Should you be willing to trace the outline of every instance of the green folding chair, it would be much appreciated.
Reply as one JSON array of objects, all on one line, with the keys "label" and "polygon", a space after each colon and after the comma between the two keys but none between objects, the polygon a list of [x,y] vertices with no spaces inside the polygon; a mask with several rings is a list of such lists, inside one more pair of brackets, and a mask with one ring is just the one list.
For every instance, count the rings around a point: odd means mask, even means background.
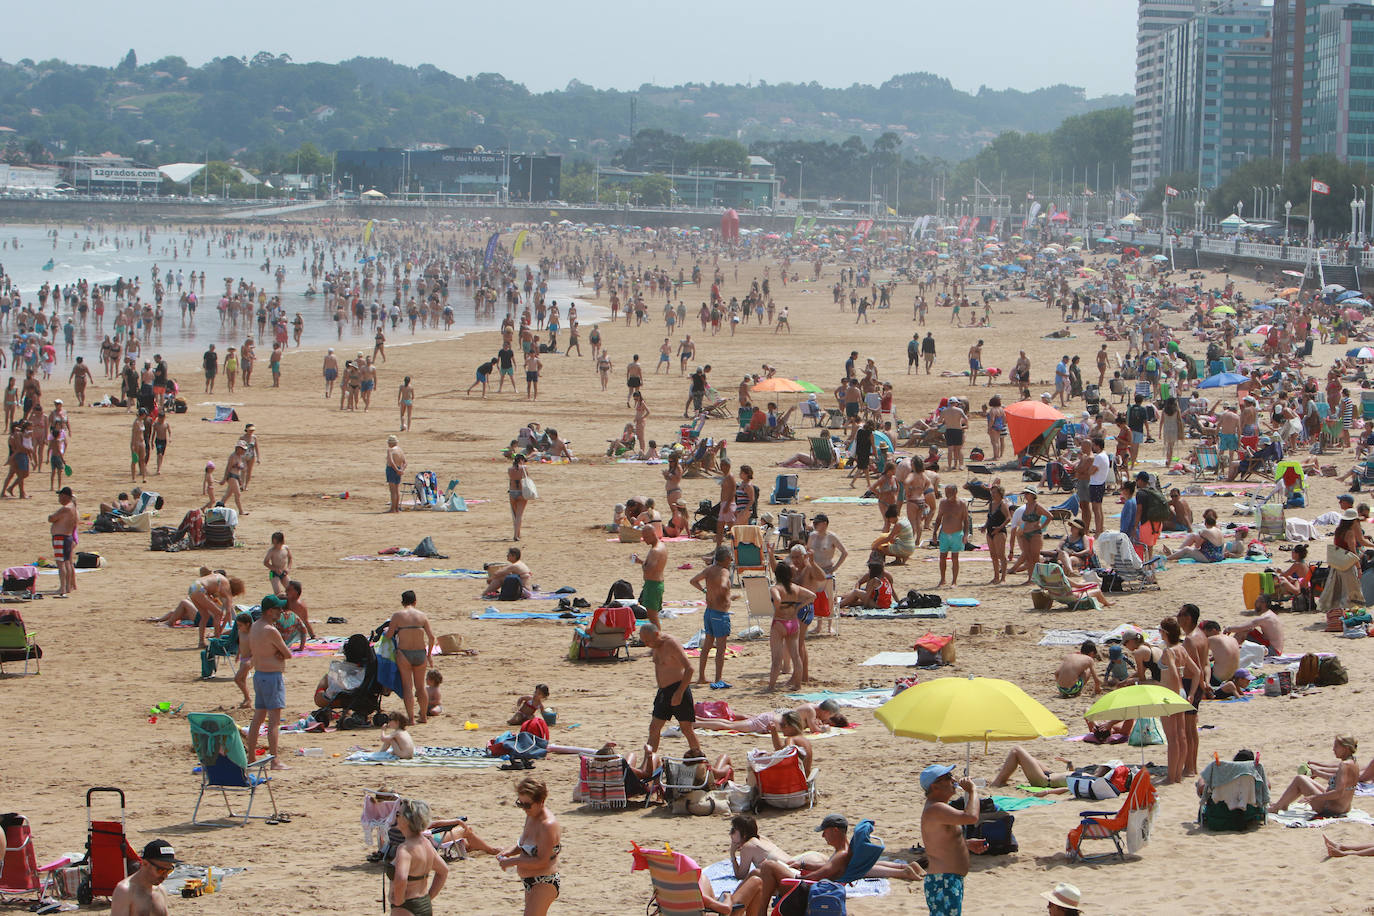
[{"label": "green folding chair", "polygon": [[260,787],[266,787],[272,810],[271,816],[258,815],[259,818],[276,818],[278,814],[271,785],[272,778],[265,770],[275,759],[269,755],[249,762],[242,737],[234,720],[227,714],[189,713],[187,717],[193,748],[200,763],[201,787],[192,818],[192,825],[205,823],[197,820],[199,808],[207,790],[220,790],[230,820],[239,818],[232,810],[229,793],[248,794],[248,801],[240,825],[247,825],[256,792]]}]

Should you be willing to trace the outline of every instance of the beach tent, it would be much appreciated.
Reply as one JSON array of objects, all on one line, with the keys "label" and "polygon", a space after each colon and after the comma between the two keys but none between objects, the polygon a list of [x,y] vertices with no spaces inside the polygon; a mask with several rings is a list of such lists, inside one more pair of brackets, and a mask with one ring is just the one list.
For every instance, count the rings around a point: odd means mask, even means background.
[{"label": "beach tent", "polygon": [[375,189],[371,189],[361,193],[360,197],[372,200],[383,200],[388,198],[384,193]]},{"label": "beach tent", "polygon": [[1053,428],[1066,422],[1066,418],[1060,411],[1038,400],[1026,400],[1009,405],[1005,409],[1008,431],[1011,439],[1014,452],[1020,453]]},{"label": "beach tent", "polygon": [[1223,229],[1230,231],[1246,228],[1249,224],[1244,221],[1239,215],[1234,213],[1220,222],[1219,226]]},{"label": "beach tent", "polygon": [[1139,224],[1143,219],[1135,213],[1133,212],[1123,217],[1119,220],[1119,224],[1132,225]]}]

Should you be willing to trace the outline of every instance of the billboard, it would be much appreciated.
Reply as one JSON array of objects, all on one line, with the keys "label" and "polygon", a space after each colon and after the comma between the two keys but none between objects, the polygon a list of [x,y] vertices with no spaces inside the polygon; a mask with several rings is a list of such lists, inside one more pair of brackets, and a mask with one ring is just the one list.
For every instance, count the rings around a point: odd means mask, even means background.
[{"label": "billboard", "polygon": [[80,176],[92,181],[119,182],[160,182],[162,177],[159,170],[150,168],[91,166],[86,175]]}]

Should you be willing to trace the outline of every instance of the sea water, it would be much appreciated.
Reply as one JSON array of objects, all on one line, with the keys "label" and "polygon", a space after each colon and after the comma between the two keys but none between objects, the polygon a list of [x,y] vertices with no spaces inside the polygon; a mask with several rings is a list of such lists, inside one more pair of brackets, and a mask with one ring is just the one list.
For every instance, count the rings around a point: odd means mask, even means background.
[{"label": "sea water", "polygon": [[[190,256],[184,253],[185,231],[153,233],[151,243],[124,245],[125,238],[137,239],[137,229],[99,232],[90,227],[69,225],[58,229],[44,226],[8,226],[0,229],[0,264],[27,304],[36,304],[38,289],[46,282],[57,288],[83,279],[94,285],[112,284],[120,278],[140,280],[142,301],[153,301],[153,266],[158,267],[165,287],[163,328],[142,341],[144,359],[158,352],[184,367],[188,355],[198,356],[213,342],[222,354],[227,346],[241,347],[246,337],[254,337],[260,361],[266,359],[272,348],[271,330],[264,340],[257,340],[256,323],[221,326],[217,305],[229,277],[237,288],[240,278],[267,290],[269,297],[277,293],[275,276],[260,269],[266,258],[261,241],[253,241],[254,254],[235,257],[212,240],[207,255],[205,237],[194,240]],[[305,321],[300,349],[322,352],[327,347],[371,353],[375,329],[367,322],[360,333],[349,320],[339,340],[331,307],[325,296],[306,297],[311,275],[300,270],[302,254],[272,259],[273,272],[280,264],[287,273],[279,295],[289,324],[299,311]],[[418,328],[412,336],[405,316],[397,328],[385,327],[388,348],[430,341],[459,339],[469,331],[498,328],[505,313],[503,308],[478,316],[472,297],[459,288],[451,290],[448,302],[454,313],[454,326],[446,330]],[[584,337],[593,321],[604,320],[610,313],[576,294],[586,292],[570,279],[550,279],[546,299],[558,302],[565,317],[569,304],[576,304]],[[104,335],[112,332],[112,298],[107,298],[104,331],[96,332],[93,313],[84,329],[77,325],[75,351],[99,374],[99,347]],[[197,281],[198,304],[194,328],[182,322],[175,276],[193,271],[206,277],[203,293]],[[65,378],[71,368],[60,343],[56,377]],[[86,243],[119,235],[121,247],[109,241],[88,248]],[[389,305],[394,291],[388,286],[382,302]],[[296,351],[293,331],[287,353]],[[170,251],[180,244],[179,257],[173,259]]]}]

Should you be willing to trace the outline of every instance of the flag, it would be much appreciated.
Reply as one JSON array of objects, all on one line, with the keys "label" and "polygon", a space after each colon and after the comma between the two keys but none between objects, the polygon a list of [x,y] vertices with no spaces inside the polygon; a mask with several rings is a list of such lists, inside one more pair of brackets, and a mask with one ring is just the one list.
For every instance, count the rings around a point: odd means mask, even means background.
[{"label": "flag", "polygon": [[886,209],[888,214],[893,216],[897,215],[897,211],[889,205]]},{"label": "flag", "polygon": [[1083,193],[1087,197],[1093,197],[1095,196],[1094,192],[1090,189],[1085,189]]},{"label": "flag", "polygon": [[1327,184],[1314,178],[1312,179],[1311,188],[1312,193],[1325,195],[1329,195],[1331,192],[1330,186]]},{"label": "flag", "polygon": [[856,226],[856,234],[860,235],[866,240],[875,222],[871,220],[861,220]]},{"label": "flag", "polygon": [[499,232],[491,234],[486,247],[483,264],[484,269],[490,265],[495,253],[499,239]]},{"label": "flag", "polygon": [[363,244],[365,248],[369,244],[373,230],[374,224],[374,220],[369,219],[365,224],[363,236]]},{"label": "flag", "polygon": [[517,236],[514,244],[512,258],[518,258],[529,231],[522,229]]},{"label": "flag", "polygon": [[799,212],[794,221],[793,232],[794,235],[800,234],[804,218],[805,217]]},{"label": "flag", "polygon": [[1165,191],[1165,195],[1169,197],[1178,197],[1180,192],[1175,188],[1166,184]]}]

